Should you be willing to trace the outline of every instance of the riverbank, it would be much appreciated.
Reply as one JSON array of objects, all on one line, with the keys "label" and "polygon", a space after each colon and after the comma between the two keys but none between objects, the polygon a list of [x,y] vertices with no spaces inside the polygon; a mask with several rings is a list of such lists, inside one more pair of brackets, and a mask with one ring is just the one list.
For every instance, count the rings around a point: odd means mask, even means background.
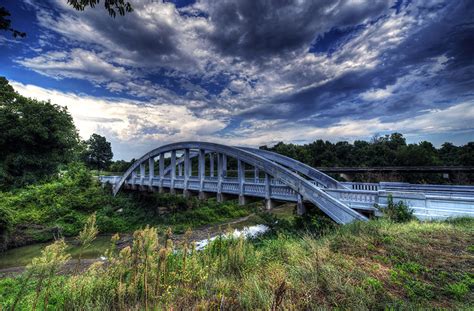
[{"label": "riverbank", "polygon": [[[156,239],[156,231],[148,229],[135,233],[135,246],[114,253],[107,265],[97,263],[78,275],[53,277],[48,291],[50,308],[67,309],[93,308],[102,310],[155,308],[172,309],[308,309],[329,308],[352,309],[409,309],[430,308],[468,309],[474,302],[474,219],[460,219],[434,223],[413,221],[401,224],[380,220],[335,227],[313,234],[296,229],[292,232],[275,228],[273,233],[252,241],[239,239],[228,241],[217,239],[202,252],[193,252],[189,243],[184,242],[173,251]],[[10,307],[23,284],[24,278],[7,278],[0,281],[0,300]],[[30,278],[17,306],[26,310],[38,294],[40,305],[45,292],[37,290],[37,278]]]},{"label": "riverbank", "polygon": [[[15,276],[24,271],[26,265],[30,263],[33,258],[39,256],[43,248],[53,242],[43,242],[11,249],[1,253],[0,262],[0,278]],[[239,230],[245,227],[253,226],[262,222],[262,220],[257,214],[253,213],[246,216],[212,225],[207,225],[192,229],[187,238],[191,241],[203,241],[210,237],[214,237],[226,231],[230,228]],[[101,234],[94,240],[89,248],[82,253],[81,267],[79,267],[80,272],[95,262],[102,261],[100,258],[110,246],[111,234]],[[79,251],[79,247],[75,238],[66,238],[66,242],[69,246],[67,251],[73,256],[67,264],[63,272],[66,274],[77,270],[77,259]],[[284,204],[271,211],[271,214],[275,215],[283,219],[291,219],[293,216],[294,204]],[[133,244],[133,232],[128,233],[119,233],[120,237],[116,244],[117,248],[122,249]],[[172,234],[172,240],[174,244],[178,245],[182,244],[184,237],[183,233]],[[174,227],[169,227],[172,231]]]},{"label": "riverbank", "polygon": [[252,204],[245,206],[239,206],[237,200],[219,203],[214,199],[201,201],[196,198],[187,198],[167,194],[147,193],[122,193],[116,197],[111,196],[110,189],[103,189],[92,177],[90,172],[80,167],[76,170],[70,170],[64,175],[47,183],[39,184],[10,192],[0,192],[0,252],[10,249],[27,245],[51,241],[59,237],[72,237],[77,236],[85,221],[92,213],[96,213],[98,229],[102,233],[131,233],[147,224],[158,228],[163,233],[170,226],[175,233],[183,233],[189,228],[196,228],[225,222],[249,215],[258,209],[259,203]]}]

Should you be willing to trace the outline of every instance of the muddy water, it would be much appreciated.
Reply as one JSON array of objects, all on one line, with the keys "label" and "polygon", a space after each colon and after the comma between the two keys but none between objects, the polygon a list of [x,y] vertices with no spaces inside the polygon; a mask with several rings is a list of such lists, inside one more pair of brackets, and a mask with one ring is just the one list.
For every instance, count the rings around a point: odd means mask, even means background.
[{"label": "muddy water", "polygon": [[[30,263],[33,258],[39,256],[43,248],[52,242],[48,242],[46,243],[39,243],[16,248],[0,253],[0,269],[3,269],[20,266],[24,266]],[[111,236],[98,236],[92,243],[90,247],[85,250],[82,255],[82,258],[86,259],[91,258],[97,258],[101,256],[110,245]],[[73,240],[66,240],[69,246],[67,250],[70,255],[74,258],[78,258],[79,254],[80,248]]]}]

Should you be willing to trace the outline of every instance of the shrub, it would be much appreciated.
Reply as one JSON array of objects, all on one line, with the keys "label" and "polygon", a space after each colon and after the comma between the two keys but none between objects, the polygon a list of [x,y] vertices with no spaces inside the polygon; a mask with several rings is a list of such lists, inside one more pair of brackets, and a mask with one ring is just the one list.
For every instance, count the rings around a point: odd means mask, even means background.
[{"label": "shrub", "polygon": [[321,235],[332,230],[336,228],[336,224],[326,215],[322,211],[317,208],[312,208],[307,210],[305,214],[301,216],[297,216],[295,219],[295,227],[306,230],[314,234]]},{"label": "shrub", "polygon": [[0,206],[0,236],[1,236],[11,229],[13,220],[12,213],[4,207]]},{"label": "shrub", "polygon": [[398,223],[407,222],[413,219],[413,212],[408,206],[405,202],[401,201],[394,203],[392,195],[388,195],[388,200],[387,207],[383,209],[383,212],[386,217],[391,220]]}]

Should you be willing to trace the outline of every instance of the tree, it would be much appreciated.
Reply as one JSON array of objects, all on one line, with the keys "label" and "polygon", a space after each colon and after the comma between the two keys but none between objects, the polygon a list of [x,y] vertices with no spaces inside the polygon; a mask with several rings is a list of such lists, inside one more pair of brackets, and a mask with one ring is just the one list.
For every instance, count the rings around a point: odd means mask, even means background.
[{"label": "tree", "polygon": [[117,172],[122,173],[126,171],[135,161],[135,159],[133,159],[130,161],[120,160],[113,162],[109,165],[108,170],[111,172]]},{"label": "tree", "polygon": [[[104,0],[104,8],[108,11],[109,15],[115,18],[117,13],[122,16],[133,11],[131,4],[127,1],[121,0]],[[85,8],[88,7],[94,8],[101,0],[68,0],[68,4],[69,4],[75,9],[79,11],[84,11]]]},{"label": "tree", "polygon": [[447,142],[446,141],[438,151],[440,159],[444,165],[459,165],[459,155],[461,148],[456,146],[451,143]]},{"label": "tree", "polygon": [[459,162],[463,165],[470,166],[474,166],[474,142],[470,142],[460,148]]},{"label": "tree", "polygon": [[62,107],[48,102],[32,99],[22,96],[15,91],[5,78],[0,76],[0,189],[10,189],[43,180],[56,174],[60,166],[75,160],[79,139],[73,120],[66,107]]},{"label": "tree", "polygon": [[95,168],[98,170],[104,169],[108,167],[113,157],[113,155],[111,147],[111,143],[107,141],[105,137],[94,133],[86,142],[86,149],[84,155],[84,159],[86,164],[91,168]]},{"label": "tree", "polygon": [[0,30],[8,31],[11,32],[14,37],[25,37],[26,33],[20,31],[12,28],[11,25],[11,19],[9,18],[11,15],[9,11],[4,7],[0,7]]},{"label": "tree", "polygon": [[[116,17],[117,13],[122,16],[133,11],[131,4],[127,1],[123,0],[104,0],[104,7],[108,12],[111,17]],[[0,9],[0,30],[8,31],[11,32],[14,37],[25,37],[26,33],[12,28],[11,25],[10,13],[3,5]],[[94,8],[98,3],[99,5],[100,0],[68,0],[68,4],[78,11],[84,11],[88,7]]]}]

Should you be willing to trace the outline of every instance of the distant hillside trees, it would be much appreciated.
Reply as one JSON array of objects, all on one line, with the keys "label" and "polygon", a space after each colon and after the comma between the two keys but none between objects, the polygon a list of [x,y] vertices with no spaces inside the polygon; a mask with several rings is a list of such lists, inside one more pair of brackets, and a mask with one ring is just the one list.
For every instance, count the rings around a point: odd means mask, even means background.
[{"label": "distant hillside trees", "polygon": [[67,110],[67,108],[44,101],[40,101],[22,96],[16,92],[5,78],[0,76],[0,189],[10,189],[43,180],[57,173],[61,164],[65,164],[76,159],[79,137],[71,116]]},{"label": "distant hillside trees", "polygon": [[432,143],[425,141],[415,144],[407,144],[404,136],[399,133],[391,133],[393,134],[373,138],[370,142],[367,141],[357,140],[352,143],[345,141],[334,143],[328,141],[318,140],[311,143],[302,145],[288,144],[280,142],[272,147],[262,146],[260,148],[276,152],[291,157],[314,167],[355,167],[396,166],[474,166],[474,142],[470,142],[463,146],[456,146],[451,143],[446,142],[438,149],[434,147]]},{"label": "distant hillside trees", "polygon": [[124,172],[137,160],[133,159],[131,161],[119,160],[115,161],[111,163],[108,169],[111,172],[117,172],[119,173]]}]

